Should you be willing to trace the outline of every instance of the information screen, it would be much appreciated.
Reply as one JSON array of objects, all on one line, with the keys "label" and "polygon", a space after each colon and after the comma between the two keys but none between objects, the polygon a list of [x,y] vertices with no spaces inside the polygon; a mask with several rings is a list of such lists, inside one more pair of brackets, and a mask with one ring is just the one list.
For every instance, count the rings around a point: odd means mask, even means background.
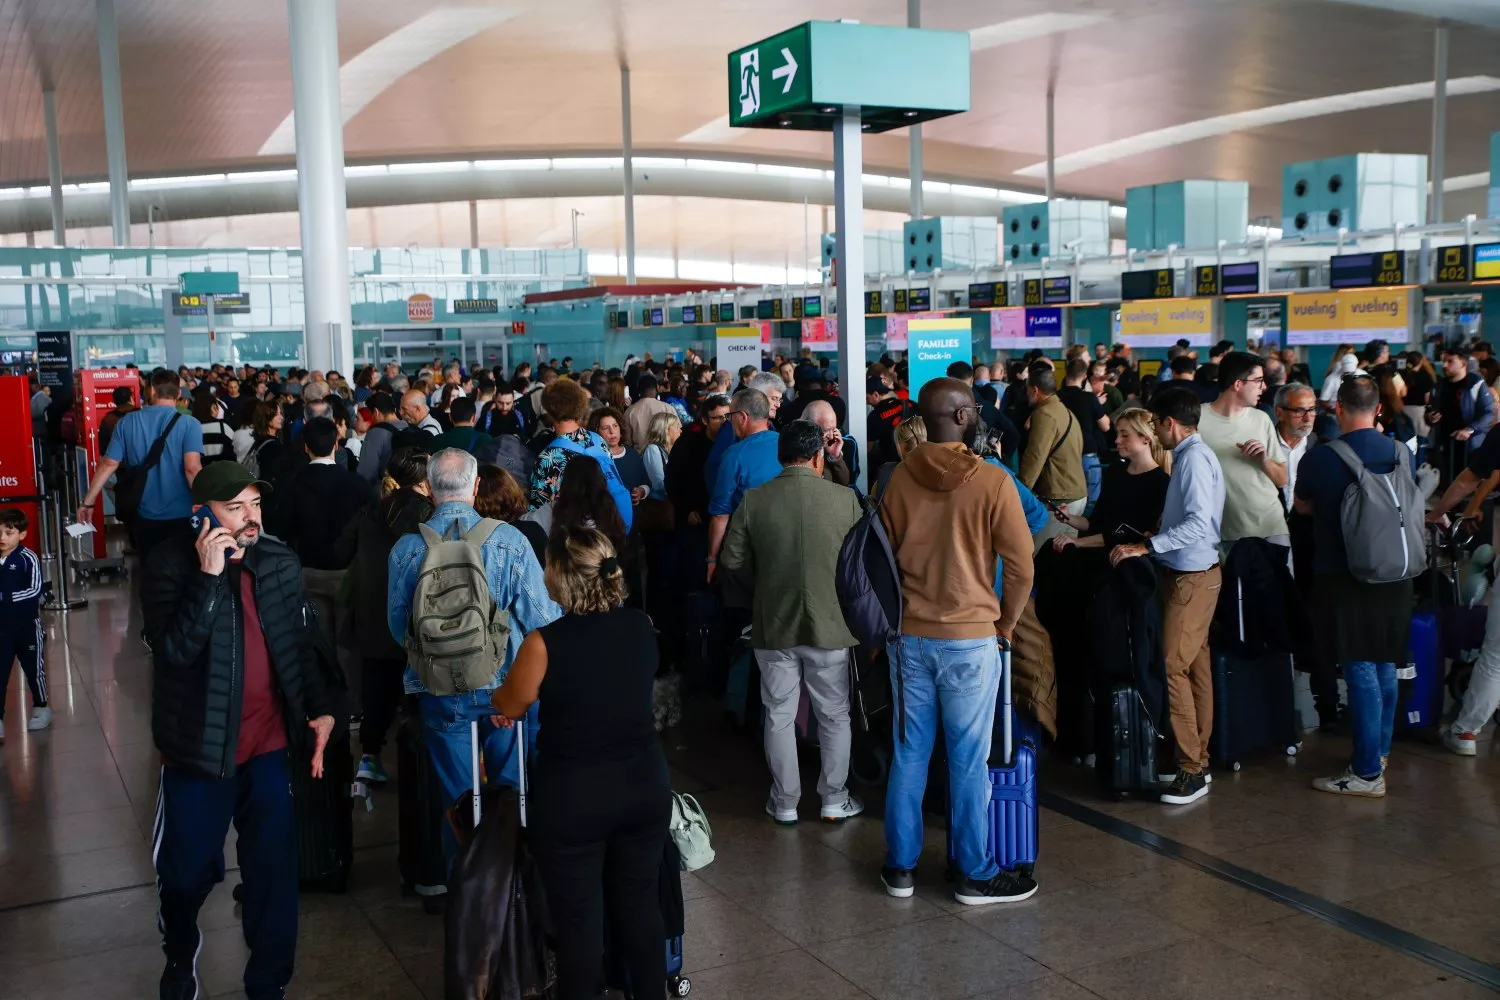
[{"label": "information screen", "polygon": [[1472,276],[1471,280],[1491,280],[1500,279],[1500,243],[1479,244],[1473,247],[1471,272]]},{"label": "information screen", "polygon": [[1330,258],[1330,287],[1334,289],[1400,285],[1405,283],[1404,266],[1404,253],[1393,251],[1387,252],[1335,255]]},{"label": "information screen", "polygon": [[1121,276],[1121,301],[1132,301],[1146,299],[1175,297],[1175,275],[1172,269],[1165,268],[1123,272]]},{"label": "information screen", "polygon": [[701,307],[695,306],[684,306],[682,310],[682,318],[681,322],[684,324],[696,324],[701,322]]},{"label": "information screen", "polygon": [[1243,262],[1223,265],[1219,268],[1220,295],[1228,295],[1254,294],[1260,292],[1260,262]]},{"label": "information screen", "polygon": [[802,316],[806,318],[817,318],[822,317],[821,296],[807,296],[801,300],[802,306]]},{"label": "information screen", "polygon": [[664,325],[664,311],[661,307],[651,308],[649,323],[653,326],[660,326]]},{"label": "information screen", "polygon": [[865,310],[867,315],[877,315],[884,313],[883,296],[880,290],[866,292],[866,308]]},{"label": "information screen", "polygon": [[1024,297],[1023,304],[1027,306],[1067,304],[1071,302],[1071,278],[1066,277],[1039,279],[1026,279],[1024,283]]},{"label": "information screen", "polygon": [[970,308],[992,308],[1008,306],[1008,283],[998,282],[970,284],[968,288],[968,304]]},{"label": "information screen", "polygon": [[912,312],[925,311],[931,308],[931,288],[911,288],[907,294],[907,307]]}]

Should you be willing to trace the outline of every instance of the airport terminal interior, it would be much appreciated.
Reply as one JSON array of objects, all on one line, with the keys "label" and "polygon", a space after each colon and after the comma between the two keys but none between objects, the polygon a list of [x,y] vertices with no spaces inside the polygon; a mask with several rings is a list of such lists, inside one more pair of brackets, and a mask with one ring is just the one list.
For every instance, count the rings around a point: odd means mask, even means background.
[{"label": "airport terminal interior", "polygon": [[[1500,341],[1500,3],[1486,0],[502,0],[0,0],[0,369],[76,396],[77,427],[93,430],[114,386],[158,367],[345,371],[396,363],[411,378],[436,359],[513,375],[519,365],[619,368],[629,359],[782,355],[820,368],[850,406],[849,446],[867,445],[862,368],[884,357],[913,375],[931,361],[1000,364],[1031,352],[1060,364],[1070,345],[1125,345],[1140,376],[1219,343],[1306,363],[1319,390],[1347,344],[1381,343],[1441,360],[1445,346]],[[1397,721],[1381,799],[1320,794],[1309,783],[1349,764],[1349,727],[1319,724],[1306,673],[1291,670],[1299,733],[1212,765],[1211,794],[1184,806],[1102,790],[1090,762],[1039,738],[1034,896],[979,908],[955,903],[942,812],[928,809],[914,895],[887,895],[884,777],[853,783],[867,810],[838,824],[816,819],[817,745],[801,744],[802,819],[786,826],[766,815],[770,777],[757,726],[729,720],[721,684],[688,692],[681,722],[661,733],[674,792],[693,796],[711,821],[714,862],[683,874],[682,985],[703,1000],[1219,1000],[1468,1000],[1500,993],[1500,751],[1489,719],[1469,756],[1449,751],[1436,720]],[[26,505],[47,586],[41,622],[52,724],[31,732],[22,669],[0,695],[0,1000],[136,1000],[157,996],[163,969],[154,839],[164,761],[152,733],[153,652],[141,639],[140,566],[106,497],[82,542],[65,530],[101,456],[95,439],[75,441],[78,468],[45,478],[20,427],[31,392],[19,378],[0,413],[0,507]],[[355,786],[348,884],[302,894],[291,1000],[479,997],[445,981],[445,916],[401,881],[400,771],[389,752],[387,787]],[[199,913],[198,997],[245,997],[240,867],[231,831],[222,877]],[[1451,718],[1463,691],[1439,678],[1435,714]],[[1436,667],[1467,678],[1478,646]],[[1486,586],[1459,595],[1483,618]]]}]

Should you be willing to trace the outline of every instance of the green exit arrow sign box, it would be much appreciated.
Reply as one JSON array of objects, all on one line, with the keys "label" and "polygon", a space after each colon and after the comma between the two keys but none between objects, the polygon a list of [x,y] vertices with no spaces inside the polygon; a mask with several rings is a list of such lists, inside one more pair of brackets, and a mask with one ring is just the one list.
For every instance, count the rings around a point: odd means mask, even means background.
[{"label": "green exit arrow sign box", "polygon": [[969,110],[970,102],[970,40],[966,33],[813,20],[731,53],[728,58],[730,124],[736,127],[783,128],[830,131],[847,105],[860,107],[864,131],[881,132]]},{"label": "green exit arrow sign box", "polygon": [[222,295],[236,295],[240,292],[238,272],[190,271],[182,273],[179,277],[179,293],[186,295],[213,296]]}]

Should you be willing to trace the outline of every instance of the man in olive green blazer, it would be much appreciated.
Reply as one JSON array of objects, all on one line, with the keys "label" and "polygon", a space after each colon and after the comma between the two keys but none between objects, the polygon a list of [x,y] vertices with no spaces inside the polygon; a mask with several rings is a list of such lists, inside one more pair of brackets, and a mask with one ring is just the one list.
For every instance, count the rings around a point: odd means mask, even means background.
[{"label": "man in olive green blazer", "polygon": [[754,584],[752,643],[761,675],[761,695],[767,713],[763,741],[774,784],[765,811],[781,824],[796,823],[801,792],[794,727],[802,684],[806,683],[812,711],[819,725],[822,767],[818,788],[823,820],[842,821],[863,812],[863,804],[847,790],[850,743],[850,656],[856,641],[846,627],[835,587],[836,565],[842,542],[863,513],[854,490],[822,479],[825,461],[823,429],[809,420],[797,420],[781,429],[777,454],[783,468],[777,477],[748,491],[730,523],[720,555],[720,569]]}]

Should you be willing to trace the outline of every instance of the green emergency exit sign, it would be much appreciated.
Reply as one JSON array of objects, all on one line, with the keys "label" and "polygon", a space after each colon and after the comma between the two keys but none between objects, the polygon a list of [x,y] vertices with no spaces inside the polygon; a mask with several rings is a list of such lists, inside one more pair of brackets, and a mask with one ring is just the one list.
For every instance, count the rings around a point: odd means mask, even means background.
[{"label": "green emergency exit sign", "polygon": [[784,128],[828,131],[841,118],[845,106],[859,106],[864,132],[883,132],[970,109],[970,43],[967,33],[812,20],[728,54],[730,123],[734,127]]},{"label": "green emergency exit sign", "polygon": [[190,271],[182,273],[179,277],[179,292],[184,295],[195,296],[216,296],[220,295],[231,296],[240,294],[239,277],[238,272]]}]

